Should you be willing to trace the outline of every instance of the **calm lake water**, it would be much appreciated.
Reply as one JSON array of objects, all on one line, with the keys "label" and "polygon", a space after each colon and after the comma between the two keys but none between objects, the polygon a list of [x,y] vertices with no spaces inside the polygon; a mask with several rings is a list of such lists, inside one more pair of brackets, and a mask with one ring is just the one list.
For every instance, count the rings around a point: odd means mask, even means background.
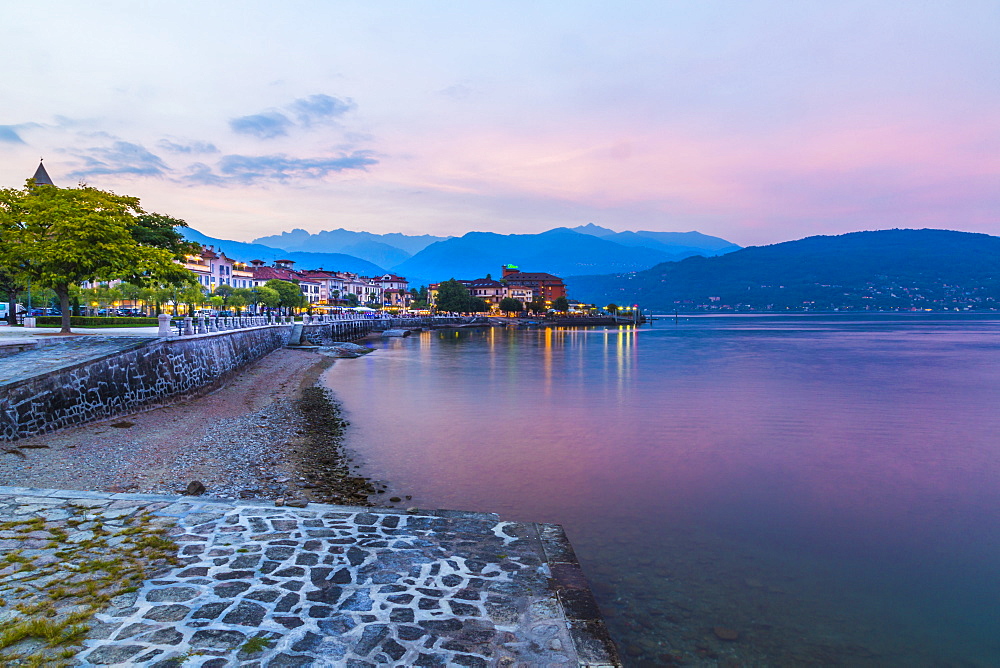
[{"label": "calm lake water", "polygon": [[[554,522],[566,527],[627,665],[999,666],[1000,651],[1000,319],[959,316],[745,316],[668,318],[640,329],[442,330],[388,341],[366,358],[337,362],[324,376],[352,423],[347,440],[366,474],[388,482],[391,494],[413,495],[400,505],[499,512],[506,519]],[[740,633],[736,641],[718,638],[717,626]]]}]

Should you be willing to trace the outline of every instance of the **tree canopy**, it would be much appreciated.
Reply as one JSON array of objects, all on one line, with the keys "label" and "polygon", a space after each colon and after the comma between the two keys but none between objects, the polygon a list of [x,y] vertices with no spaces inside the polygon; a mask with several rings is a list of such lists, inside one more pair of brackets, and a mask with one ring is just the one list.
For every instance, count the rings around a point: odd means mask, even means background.
[{"label": "tree canopy", "polygon": [[524,311],[524,306],[521,301],[511,297],[506,297],[501,300],[498,306],[500,311],[508,313],[518,313]]},{"label": "tree canopy", "polygon": [[179,277],[178,266],[174,261],[175,253],[170,250],[138,241],[132,230],[141,225],[138,218],[145,215],[138,198],[118,195],[86,186],[71,189],[45,185],[38,186],[31,179],[23,189],[0,189],[0,267],[55,292],[60,301],[63,332],[70,332],[70,289],[81,282],[142,278],[151,280]]},{"label": "tree canopy", "polygon": [[453,278],[439,284],[436,305],[438,311],[465,313],[484,312],[489,310],[489,306],[484,300],[474,297],[466,287]]},{"label": "tree canopy", "polygon": [[279,297],[279,305],[288,308],[295,308],[303,306],[306,300],[297,284],[287,281],[276,279],[270,279],[263,286],[278,293]]}]

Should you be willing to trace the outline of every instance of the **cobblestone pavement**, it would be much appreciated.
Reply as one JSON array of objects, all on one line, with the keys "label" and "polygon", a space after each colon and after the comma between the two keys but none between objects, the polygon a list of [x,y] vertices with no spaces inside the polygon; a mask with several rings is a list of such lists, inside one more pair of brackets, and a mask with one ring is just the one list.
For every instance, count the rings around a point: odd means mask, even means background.
[{"label": "cobblestone pavement", "polygon": [[47,341],[37,348],[5,357],[0,357],[0,385],[40,375],[49,372],[74,366],[81,363],[115,353],[122,352],[145,345],[157,337],[109,336],[78,336],[61,338],[56,341]]},{"label": "cobblestone pavement", "polygon": [[[119,594],[95,616],[84,644],[69,665],[247,667],[326,666],[614,666],[619,664],[586,582],[562,530],[554,525],[500,521],[496,515],[450,511],[405,511],[311,504],[303,508],[279,507],[263,502],[229,502],[204,498],[92,493],[0,487],[0,508],[5,515],[36,515],[59,519],[65,507],[87,506],[91,513],[119,520],[124,515],[144,514],[152,524],[166,525],[166,535],[176,543],[177,564],[163,568],[129,592]],[[39,544],[33,550],[55,550]]]}]

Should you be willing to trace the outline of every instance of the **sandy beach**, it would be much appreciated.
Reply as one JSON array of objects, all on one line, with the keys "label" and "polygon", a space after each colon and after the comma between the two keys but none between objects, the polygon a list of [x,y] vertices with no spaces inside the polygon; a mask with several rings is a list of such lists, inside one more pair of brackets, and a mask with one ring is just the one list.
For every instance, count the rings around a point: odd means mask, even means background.
[{"label": "sandy beach", "polygon": [[201,482],[207,495],[225,498],[272,498],[294,505],[308,501],[363,505],[375,490],[366,480],[352,475],[340,449],[341,422],[337,407],[324,389],[314,386],[320,374],[336,360],[313,352],[280,348],[238,373],[222,387],[206,395],[144,412],[79,426],[2,445],[0,453],[0,485],[112,492],[183,493],[193,481]]}]

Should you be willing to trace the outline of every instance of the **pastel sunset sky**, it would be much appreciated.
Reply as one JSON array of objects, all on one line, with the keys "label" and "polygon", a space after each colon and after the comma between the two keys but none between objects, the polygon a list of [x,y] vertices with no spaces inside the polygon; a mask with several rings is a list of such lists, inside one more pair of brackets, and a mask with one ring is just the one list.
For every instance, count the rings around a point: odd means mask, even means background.
[{"label": "pastel sunset sky", "polygon": [[1000,4],[994,0],[926,1],[705,0],[633,2],[543,1],[283,1],[6,3],[0,23],[0,186],[20,187],[42,157],[56,185],[88,184],[141,198],[146,209],[179,217],[209,236],[247,240],[297,227],[459,235],[472,230],[519,233],[593,223],[618,230],[701,231],[747,246],[866,229],[933,227],[1000,234]]}]

